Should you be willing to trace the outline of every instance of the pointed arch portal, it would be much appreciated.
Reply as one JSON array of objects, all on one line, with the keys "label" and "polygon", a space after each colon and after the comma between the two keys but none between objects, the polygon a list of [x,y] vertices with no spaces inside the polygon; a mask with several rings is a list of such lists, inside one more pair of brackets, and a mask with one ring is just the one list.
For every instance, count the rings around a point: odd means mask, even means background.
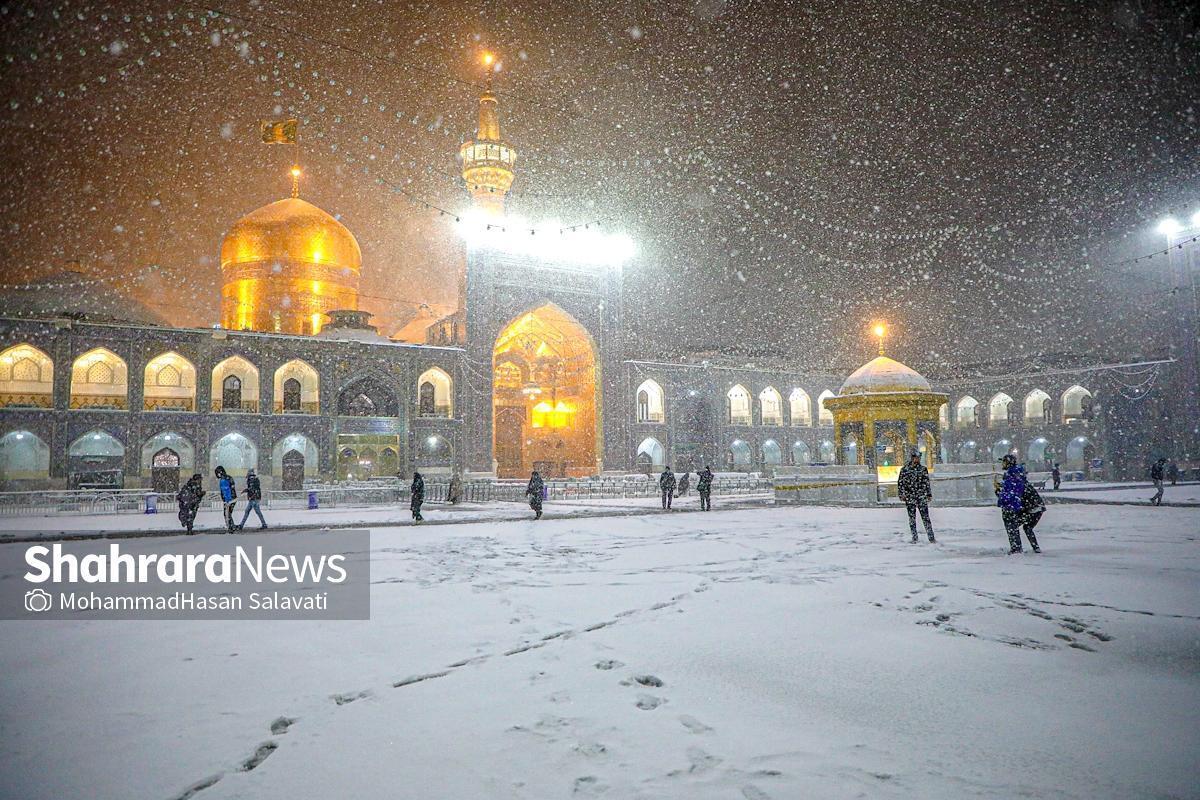
[{"label": "pointed arch portal", "polygon": [[523,477],[536,468],[545,476],[588,476],[599,471],[600,413],[596,351],[590,335],[577,320],[551,303],[518,316],[501,331],[493,349],[493,450],[499,477]]}]

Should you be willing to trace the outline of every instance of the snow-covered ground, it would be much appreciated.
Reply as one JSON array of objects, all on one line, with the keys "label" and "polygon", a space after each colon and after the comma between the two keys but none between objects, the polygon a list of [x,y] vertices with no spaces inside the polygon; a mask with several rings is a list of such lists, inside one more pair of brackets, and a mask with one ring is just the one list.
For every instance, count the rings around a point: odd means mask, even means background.
[{"label": "snow-covered ground", "polygon": [[[1119,484],[1103,488],[1077,488],[1065,483],[1060,491],[1048,491],[1047,496],[1061,496],[1081,501],[1092,502],[1114,502],[1143,503],[1148,504],[1150,499],[1155,493],[1154,487],[1150,484],[1123,487]],[[1183,503],[1200,504],[1200,483],[1165,485],[1163,503]]]},{"label": "snow-covered ground", "polygon": [[[1066,505],[1050,507],[1040,533],[1046,554],[1007,557],[994,508],[934,509],[940,543],[909,545],[902,510],[799,508],[374,529],[373,616],[369,622],[0,622],[0,796],[17,798],[468,798],[1088,798],[1198,797],[1200,742],[1200,510]],[[134,539],[130,547],[158,551],[173,538]]]},{"label": "snow-covered ground", "polygon": [[[98,514],[82,515],[52,514],[41,516],[0,517],[0,543],[7,538],[62,534],[98,534],[122,532],[180,533],[181,529],[176,513],[152,514]],[[274,509],[264,509],[264,515],[271,527],[359,526],[412,525],[411,512],[407,503],[388,506],[362,506]],[[421,513],[427,523],[513,521],[529,519],[533,513],[527,504],[519,502],[457,503],[426,503]],[[657,496],[613,499],[556,500],[545,503],[545,515],[549,518],[593,515],[597,513],[620,513],[659,509],[662,501]],[[719,495],[713,498],[714,507],[766,503],[774,499],[771,492],[740,495]],[[205,510],[198,513],[194,526],[197,531],[222,531],[224,527],[222,511]],[[699,510],[698,496],[694,492],[673,502],[681,510]],[[245,526],[248,531],[258,530],[258,518],[252,513]],[[236,506],[236,522],[241,520],[244,504]]]}]

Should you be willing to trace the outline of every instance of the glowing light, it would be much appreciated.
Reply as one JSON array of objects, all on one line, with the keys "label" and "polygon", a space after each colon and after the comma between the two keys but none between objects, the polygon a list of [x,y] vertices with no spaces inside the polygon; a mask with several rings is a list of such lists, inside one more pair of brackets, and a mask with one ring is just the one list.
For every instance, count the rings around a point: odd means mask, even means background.
[{"label": "glowing light", "polygon": [[438,443],[438,437],[434,436],[427,437],[427,445],[431,448],[435,447]]},{"label": "glowing light", "polygon": [[[319,263],[321,260],[323,254],[321,250],[317,249],[319,250],[314,250],[313,255],[313,262]],[[314,287],[316,285],[314,281]],[[316,291],[316,288],[313,289]]]},{"label": "glowing light", "polygon": [[879,337],[883,337],[886,332],[886,327],[882,324],[876,324],[874,327],[874,332],[875,336]]},{"label": "glowing light", "polygon": [[499,217],[488,214],[479,209],[473,209],[460,216],[456,228],[469,247],[479,250],[489,249],[513,255],[525,256],[546,261],[579,265],[611,266],[619,268],[636,255],[636,246],[628,236],[619,233],[607,234],[590,227],[569,229],[554,219],[535,224],[518,217],[510,216]]},{"label": "glowing light", "polygon": [[1177,234],[1183,230],[1183,226],[1175,219],[1169,217],[1160,222],[1157,229],[1159,233],[1169,237]]},{"label": "glowing light", "polygon": [[293,178],[298,178],[302,175],[301,170],[298,166],[294,166],[291,170],[291,174]]},{"label": "glowing light", "polygon": [[495,56],[490,52],[484,52],[482,56],[482,61],[485,66],[492,66],[495,60]]}]

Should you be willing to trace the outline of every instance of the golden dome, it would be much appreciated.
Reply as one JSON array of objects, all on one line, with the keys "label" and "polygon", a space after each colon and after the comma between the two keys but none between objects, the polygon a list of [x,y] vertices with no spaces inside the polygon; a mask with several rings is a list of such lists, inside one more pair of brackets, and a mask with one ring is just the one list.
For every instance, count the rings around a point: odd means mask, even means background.
[{"label": "golden dome", "polygon": [[226,236],[221,247],[221,265],[223,269],[233,265],[274,259],[328,265],[359,271],[361,267],[361,250],[355,238],[347,228],[327,212],[300,198],[287,198],[263,206],[238,220]]},{"label": "golden dome", "polygon": [[321,330],[330,311],[342,309],[357,310],[361,249],[351,232],[331,215],[306,201],[294,196],[265,205],[235,222],[221,246],[222,292],[222,326],[229,329],[314,334]]}]

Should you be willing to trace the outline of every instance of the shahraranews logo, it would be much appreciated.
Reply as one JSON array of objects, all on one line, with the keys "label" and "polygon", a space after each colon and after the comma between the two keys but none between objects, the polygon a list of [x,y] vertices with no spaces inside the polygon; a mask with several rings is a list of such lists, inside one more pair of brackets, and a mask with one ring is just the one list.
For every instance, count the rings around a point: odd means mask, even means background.
[{"label": "shahraranews logo", "polygon": [[[23,579],[32,584],[48,583],[72,593],[60,593],[58,606],[63,610],[237,610],[243,608],[243,599],[235,594],[205,595],[188,589],[209,584],[243,585],[250,584],[309,586],[316,584],[341,585],[348,579],[344,554],[324,554],[316,557],[264,553],[264,547],[237,545],[232,553],[187,554],[123,553],[119,543],[111,544],[107,552],[79,555],[65,552],[58,543],[51,546],[35,545],[26,549],[25,561],[29,569]],[[325,592],[298,597],[275,591],[250,593],[245,599],[245,606],[252,610],[325,610],[328,598]],[[81,585],[182,585],[177,592],[160,596],[119,595],[86,593]],[[26,593],[26,611],[40,612],[55,606],[48,594],[39,588]]]},{"label": "shahraranews logo", "polygon": [[236,546],[234,553],[206,554],[171,554],[143,553],[136,556],[121,552],[120,543],[111,543],[108,553],[97,553],[80,556],[63,552],[61,544],[56,543],[49,547],[38,545],[27,547],[25,561],[34,571],[25,573],[25,581],[43,583],[49,580],[55,583],[147,583],[154,580],[164,583],[196,583],[201,580],[217,583],[240,583],[244,581],[282,583],[311,581],[341,584],[347,579],[344,554],[298,557],[294,555],[277,554],[264,557],[263,547],[256,546],[251,554],[243,545]]}]

